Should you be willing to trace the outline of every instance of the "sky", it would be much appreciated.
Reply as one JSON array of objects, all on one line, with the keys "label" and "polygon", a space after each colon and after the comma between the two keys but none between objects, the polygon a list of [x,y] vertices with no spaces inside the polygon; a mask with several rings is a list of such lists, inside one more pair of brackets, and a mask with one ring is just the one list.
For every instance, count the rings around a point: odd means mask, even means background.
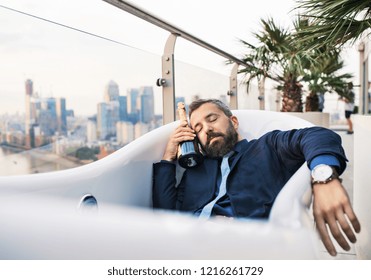
[{"label": "sky", "polygon": [[[156,79],[161,77],[161,56],[169,33],[129,14],[101,0],[67,0],[61,1],[39,0],[0,0],[0,6],[4,6],[64,25],[58,25],[0,7],[0,114],[7,113],[24,112],[24,80],[31,79],[34,83],[34,90],[42,97],[66,97],[68,109],[73,109],[75,114],[90,115],[96,113],[96,104],[103,101],[103,93],[110,80],[114,80],[119,86],[121,95],[125,95],[128,89],[143,86],[154,86],[156,100],[161,100],[161,89],[155,86]],[[271,17],[281,26],[289,27],[297,12],[291,10],[295,7],[295,0],[262,0],[255,2],[244,0],[155,0],[137,0],[132,2],[189,33],[237,57],[241,57],[245,51],[239,39],[255,43],[252,33],[260,30],[260,19]],[[175,52],[177,85],[179,95],[202,93],[208,91],[223,95],[229,82],[228,77],[231,68],[225,64],[226,59],[210,53],[180,38],[176,42]],[[358,74],[357,56],[353,48],[344,55],[347,65],[347,70]],[[161,102],[157,102],[155,111],[159,112]],[[72,27],[81,31],[73,30],[64,26]]]}]

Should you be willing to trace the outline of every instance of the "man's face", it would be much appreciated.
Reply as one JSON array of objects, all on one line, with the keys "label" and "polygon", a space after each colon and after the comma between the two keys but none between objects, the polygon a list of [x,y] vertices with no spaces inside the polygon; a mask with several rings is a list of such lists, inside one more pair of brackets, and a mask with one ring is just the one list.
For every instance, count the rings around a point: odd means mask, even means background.
[{"label": "man's face", "polygon": [[190,121],[191,126],[195,131],[202,147],[206,154],[211,157],[219,157],[223,156],[232,150],[232,149],[239,139],[239,136],[237,132],[238,122],[236,117],[229,118],[215,105],[211,103],[205,103],[192,113]]}]

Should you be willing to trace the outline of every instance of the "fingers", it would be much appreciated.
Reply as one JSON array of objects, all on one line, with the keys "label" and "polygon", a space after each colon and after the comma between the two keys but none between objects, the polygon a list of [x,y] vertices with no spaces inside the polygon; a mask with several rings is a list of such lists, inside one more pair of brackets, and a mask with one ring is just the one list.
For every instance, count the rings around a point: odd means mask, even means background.
[{"label": "fingers", "polygon": [[331,234],[336,241],[345,251],[349,251],[351,248],[347,240],[344,235],[344,233],[351,243],[356,243],[356,237],[353,231],[344,215],[345,214],[340,213],[336,216],[323,218],[321,216],[316,219],[316,225],[322,241],[326,249],[331,256],[336,256],[337,253],[334,245],[330,237],[329,232],[331,232]]},{"label": "fingers", "polygon": [[193,129],[189,127],[187,122],[185,121],[183,122],[181,122],[177,129],[174,132],[173,137],[178,139],[180,138],[184,139],[181,141],[180,142],[188,140],[193,140],[196,136],[196,135]]},{"label": "fingers", "polygon": [[325,221],[321,218],[317,218],[316,221],[316,226],[319,233],[321,239],[326,249],[329,253],[332,256],[336,256],[337,253],[335,248],[328,233],[328,232]]},{"label": "fingers", "polygon": [[[344,214],[345,213],[338,213],[337,217],[338,225],[339,223],[341,229],[347,237],[350,242],[355,243],[357,239],[349,223]],[[337,235],[341,235],[337,240],[341,247],[346,250],[350,250],[350,246],[349,245],[343,236],[343,235],[340,231],[340,229],[337,229],[336,233]],[[334,228],[334,231],[331,229],[332,233],[333,232],[336,230]],[[334,235],[335,239],[337,238]]]},{"label": "fingers", "polygon": [[331,256],[336,256],[337,252],[331,238],[330,239],[329,231],[331,234],[338,244],[346,251],[350,250],[350,247],[341,230],[340,229],[335,216],[330,217],[325,215],[316,215],[315,218],[316,222],[316,226],[322,241],[326,249]]},{"label": "fingers", "polygon": [[188,127],[189,126],[187,120],[181,120],[179,124],[179,127]]},{"label": "fingers", "polygon": [[181,122],[179,127],[175,130],[171,138],[171,142],[172,141],[177,145],[182,142],[186,141],[190,141],[194,139],[196,136],[194,130],[189,127],[186,121],[182,122]]},{"label": "fingers", "polygon": [[341,211],[338,216],[339,216],[338,221],[340,225],[342,230],[345,234],[349,240],[350,242],[355,243],[357,240],[355,233],[359,233],[361,229],[360,223],[353,210],[349,203],[348,203],[344,206],[344,210],[343,212]]},{"label": "fingers", "polygon": [[344,209],[345,212],[356,233],[359,233],[361,229],[361,227],[360,223],[353,210],[351,206],[349,204],[345,206]]},{"label": "fingers", "polygon": [[329,222],[330,229],[335,239],[344,250],[350,250],[349,242],[345,239],[344,234],[351,243],[355,243],[357,240],[355,233],[360,233],[360,225],[359,221],[354,212],[350,204],[349,198],[346,194],[341,201],[340,199],[341,203],[335,211],[335,216],[331,219],[330,217]]},{"label": "fingers", "polygon": [[329,234],[331,231],[331,234],[338,244],[346,251],[350,250],[350,246],[349,241],[354,244],[357,240],[355,234],[356,233],[360,232],[360,224],[350,204],[349,198],[340,183],[333,182],[332,184],[314,186],[314,191],[313,212],[317,228],[324,245],[327,250],[332,256],[336,256],[336,251]]},{"label": "fingers", "polygon": [[175,130],[170,137],[167,145],[162,159],[164,160],[171,161],[175,160],[177,156],[178,147],[181,142],[188,141],[192,141],[196,136],[195,132],[189,127],[187,121],[182,121],[184,122],[180,122],[180,124]]},{"label": "fingers", "polygon": [[340,225],[342,222],[344,227],[351,231],[351,234],[355,240],[355,237],[353,233],[343,215],[340,214],[339,217],[335,216],[328,219],[327,223],[331,232],[332,235],[337,242],[345,251],[349,251],[350,250],[350,246],[348,243],[339,227],[339,223]]}]

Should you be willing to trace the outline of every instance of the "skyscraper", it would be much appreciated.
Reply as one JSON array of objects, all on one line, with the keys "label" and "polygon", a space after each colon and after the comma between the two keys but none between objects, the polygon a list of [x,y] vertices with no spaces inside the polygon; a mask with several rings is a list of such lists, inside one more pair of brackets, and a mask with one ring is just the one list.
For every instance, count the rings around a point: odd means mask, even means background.
[{"label": "skyscraper", "polygon": [[119,117],[120,121],[128,121],[127,101],[127,96],[119,96]]},{"label": "skyscraper", "polygon": [[57,124],[57,130],[60,136],[61,135],[67,135],[67,118],[66,103],[66,99],[64,98],[57,98],[56,100],[56,104]]},{"label": "skyscraper", "polygon": [[31,135],[32,121],[32,117],[31,113],[32,111],[31,106],[31,101],[33,94],[33,84],[32,80],[28,79],[25,82],[25,139],[26,137],[25,142],[26,148],[30,148],[31,146]]},{"label": "skyscraper", "polygon": [[133,89],[129,89],[127,93],[127,109],[129,120],[134,124],[139,121],[139,116],[140,108],[138,99],[139,97],[139,90],[135,88],[131,88]]},{"label": "skyscraper", "polygon": [[111,80],[106,87],[104,94],[104,101],[108,103],[108,102],[115,101],[119,101],[119,87],[117,83]]},{"label": "skyscraper", "polygon": [[117,141],[120,145],[124,145],[127,144],[135,139],[134,130],[134,125],[130,122],[125,122],[121,121],[116,124],[117,128]]},{"label": "skyscraper", "polygon": [[88,119],[87,126],[87,135],[86,133],[88,143],[91,143],[96,141],[97,139],[97,123],[96,118],[92,117]]},{"label": "skyscraper", "polygon": [[140,113],[140,122],[148,124],[154,121],[154,97],[153,88],[148,86],[146,87],[141,87],[139,93],[140,91],[140,96],[139,100],[140,104],[139,103]]},{"label": "skyscraper", "polygon": [[98,139],[103,140],[105,140],[109,133],[108,132],[108,122],[107,118],[109,117],[108,110],[108,104],[104,102],[97,104],[97,131]]},{"label": "skyscraper", "polygon": [[41,99],[41,106],[40,110],[37,111],[37,122],[40,126],[41,132],[44,136],[53,136],[58,129],[57,108],[56,99],[54,98],[45,98]]}]

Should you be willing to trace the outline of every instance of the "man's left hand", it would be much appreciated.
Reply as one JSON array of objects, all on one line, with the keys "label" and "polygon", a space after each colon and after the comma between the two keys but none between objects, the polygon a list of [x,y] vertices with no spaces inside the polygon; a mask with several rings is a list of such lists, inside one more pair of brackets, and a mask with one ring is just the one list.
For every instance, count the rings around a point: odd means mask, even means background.
[{"label": "man's left hand", "polygon": [[[337,252],[330,238],[329,231],[340,246],[347,251],[351,249],[347,239],[352,243],[356,242],[355,232],[360,233],[360,224],[351,206],[348,195],[338,179],[335,179],[325,184],[313,184],[313,211],[314,217],[318,231],[326,249],[332,256],[336,256]],[[328,232],[327,225],[329,230]]]}]

